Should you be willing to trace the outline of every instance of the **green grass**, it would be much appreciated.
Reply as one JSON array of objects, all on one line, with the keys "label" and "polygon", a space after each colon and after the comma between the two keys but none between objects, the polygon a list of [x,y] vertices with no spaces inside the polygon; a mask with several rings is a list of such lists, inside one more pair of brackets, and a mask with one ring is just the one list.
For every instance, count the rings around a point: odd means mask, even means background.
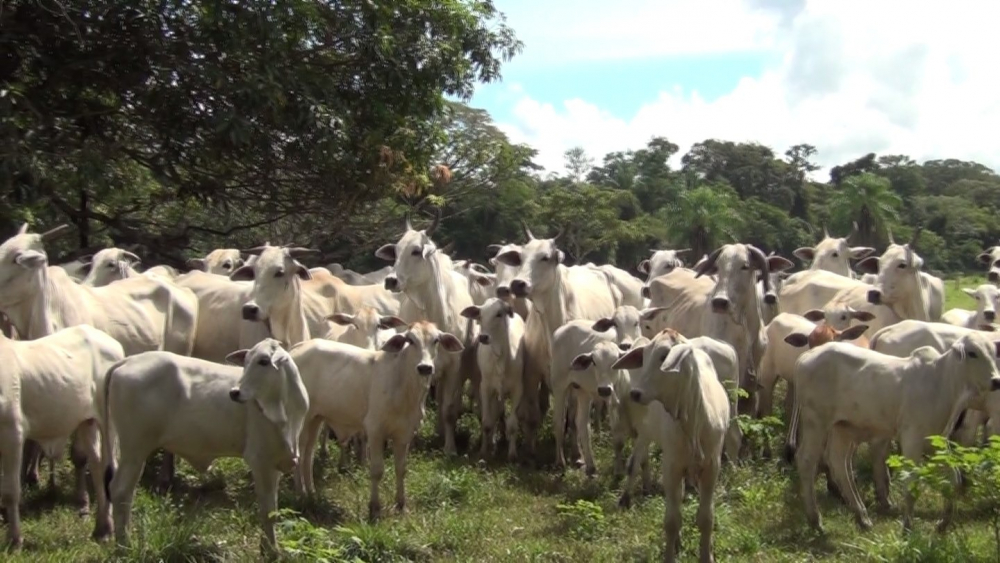
[{"label": "green grass", "polygon": [[[658,494],[639,498],[630,511],[616,507],[620,486],[611,476],[611,444],[607,430],[594,431],[599,475],[591,480],[574,468],[562,474],[552,469],[552,437],[547,427],[540,445],[540,469],[529,469],[500,462],[480,463],[466,458],[445,460],[434,437],[430,411],[411,455],[407,481],[408,513],[400,516],[392,510],[393,488],[392,465],[389,459],[382,490],[385,519],[374,526],[366,523],[369,481],[365,469],[355,466],[345,475],[335,471],[338,451],[332,443],[330,460],[317,468],[318,498],[308,503],[292,495],[288,476],[283,480],[279,507],[296,511],[302,518],[286,513],[278,534],[302,556],[284,555],[288,560],[375,561],[648,561],[660,558],[664,504]],[[996,561],[993,533],[981,511],[967,502],[960,503],[956,527],[945,536],[933,533],[941,499],[928,492],[918,504],[915,534],[903,536],[898,509],[882,515],[875,510],[869,461],[863,446],[855,464],[858,482],[875,523],[874,531],[859,533],[846,509],[826,496],[821,477],[817,486],[827,536],[810,533],[804,522],[795,474],[779,461],[756,461],[724,468],[716,494],[716,554],[718,561]],[[133,511],[133,549],[121,552],[88,540],[93,519],[78,517],[70,499],[71,479],[68,462],[59,470],[57,491],[34,491],[26,495],[22,511],[25,548],[4,558],[8,561],[256,561],[259,535],[252,486],[242,460],[222,460],[209,476],[195,476],[183,462],[179,467],[184,484],[179,492],[162,496],[142,487]],[[689,495],[684,505],[683,560],[696,560],[698,536],[694,521],[697,500]],[[959,288],[981,284],[981,277],[947,282],[947,307],[973,307]],[[461,423],[461,443],[478,434],[477,422],[466,414]],[[893,501],[898,504],[902,497],[898,482],[894,482]],[[780,437],[773,440],[773,451],[780,452]]]}]

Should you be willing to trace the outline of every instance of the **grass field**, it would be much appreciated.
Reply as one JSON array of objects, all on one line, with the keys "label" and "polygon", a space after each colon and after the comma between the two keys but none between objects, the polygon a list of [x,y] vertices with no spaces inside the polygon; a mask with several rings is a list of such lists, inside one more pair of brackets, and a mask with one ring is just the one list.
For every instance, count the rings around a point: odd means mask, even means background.
[{"label": "grass field", "polygon": [[[551,467],[551,440],[540,443],[542,468],[531,470],[500,462],[483,464],[465,457],[446,461],[433,438],[433,424],[428,416],[413,452],[407,481],[409,512],[399,517],[390,509],[393,490],[390,462],[382,488],[387,517],[377,525],[367,525],[368,473],[356,465],[347,475],[336,472],[337,448],[332,446],[331,459],[318,470],[317,484],[321,497],[307,504],[290,492],[290,478],[285,477],[279,505],[300,515],[285,514],[278,533],[287,547],[310,550],[301,560],[360,561],[646,561],[659,559],[662,542],[663,500],[657,495],[643,497],[627,512],[616,507],[620,486],[610,476],[611,446],[607,430],[594,432],[599,475],[588,480],[579,469],[560,474]],[[940,499],[928,492],[918,503],[916,533],[904,537],[897,509],[882,515],[870,507],[876,528],[868,533],[859,533],[846,509],[831,500],[818,483],[826,536],[809,533],[804,522],[794,474],[781,462],[772,459],[725,467],[716,495],[716,558],[721,561],[997,561],[993,532],[980,508],[961,502],[956,527],[948,535],[935,535],[933,527],[941,506]],[[133,516],[133,549],[119,552],[88,540],[93,519],[78,517],[70,499],[71,481],[67,462],[59,473],[57,489],[28,492],[22,507],[24,549],[3,558],[9,561],[240,561],[257,559],[259,535],[252,486],[242,460],[221,460],[210,475],[197,476],[183,463],[179,466],[184,485],[171,495],[156,495],[144,487],[137,496]],[[696,560],[698,537],[694,522],[696,498],[689,496],[684,507],[683,560]],[[979,285],[981,277],[947,281],[947,307],[974,307],[959,288]],[[863,497],[873,505],[874,496],[864,447],[855,464]],[[462,421],[462,437],[478,436],[478,424],[467,414]],[[898,483],[894,483],[893,503],[902,498]]]}]

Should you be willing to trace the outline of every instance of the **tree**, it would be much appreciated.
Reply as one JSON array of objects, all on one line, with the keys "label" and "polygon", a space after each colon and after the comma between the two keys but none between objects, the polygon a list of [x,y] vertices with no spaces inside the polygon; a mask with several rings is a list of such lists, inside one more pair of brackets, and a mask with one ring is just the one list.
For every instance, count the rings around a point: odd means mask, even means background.
[{"label": "tree", "polygon": [[697,258],[712,251],[727,238],[735,239],[742,223],[742,216],[737,210],[739,200],[735,191],[724,185],[704,185],[681,193],[677,201],[665,208],[660,217],[665,221],[668,238],[675,246],[692,248],[692,256]]},{"label": "tree", "polygon": [[593,166],[593,159],[590,158],[582,147],[577,146],[569,149],[564,154],[567,171],[569,176],[573,182],[581,182]]},{"label": "tree", "polygon": [[[275,229],[286,237],[309,237],[314,245],[335,239],[346,216],[361,202],[372,202],[407,186],[427,172],[438,132],[435,117],[443,108],[444,94],[468,99],[475,83],[498,80],[501,66],[522,48],[491,2],[303,1],[289,4],[258,0],[208,3],[173,0],[158,2],[91,0],[69,3],[46,0],[13,0],[0,11],[5,56],[0,61],[4,95],[0,99],[0,138],[7,150],[0,153],[0,203],[32,207],[41,220],[69,219],[80,228],[82,246],[99,234],[101,241],[140,245],[150,257],[176,263],[196,239],[206,246],[219,241],[251,243],[262,234],[260,227],[296,217]],[[198,202],[194,213],[176,213],[191,201]]]},{"label": "tree", "polygon": [[849,232],[853,222],[857,221],[859,230],[859,244],[876,247],[882,246],[887,239],[889,230],[899,219],[898,211],[902,203],[901,198],[892,191],[890,182],[885,178],[869,173],[848,176],[841,186],[830,197],[828,203],[832,227],[844,232]]},{"label": "tree", "polygon": [[830,171],[830,182],[836,186],[840,186],[844,180],[850,177],[861,174],[870,172],[874,172],[878,169],[878,165],[875,153],[869,153],[864,156],[850,162],[832,167]]}]

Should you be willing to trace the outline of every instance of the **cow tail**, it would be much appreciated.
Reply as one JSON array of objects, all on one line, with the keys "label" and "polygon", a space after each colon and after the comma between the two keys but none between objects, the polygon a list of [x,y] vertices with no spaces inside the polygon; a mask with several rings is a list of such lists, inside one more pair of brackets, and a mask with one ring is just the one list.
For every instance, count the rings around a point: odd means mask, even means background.
[{"label": "cow tail", "polygon": [[103,419],[105,434],[101,443],[102,451],[102,461],[105,466],[104,477],[105,492],[110,501],[111,495],[110,486],[115,470],[114,445],[116,441],[116,437],[111,417],[110,397],[113,380],[113,376],[116,370],[122,366],[127,360],[127,358],[117,362],[110,367],[104,379],[104,388],[102,391],[104,399],[103,411],[101,415]]},{"label": "cow tail", "polygon": [[[174,309],[176,305],[172,291],[167,290],[168,299],[164,316],[164,325],[162,331],[162,338],[158,351],[178,352],[169,348],[172,348],[168,344],[172,339],[172,330],[174,326]],[[161,291],[168,288],[161,287]]]},{"label": "cow tail", "polygon": [[800,405],[799,396],[797,393],[793,404],[793,408],[789,424],[784,453],[785,461],[789,464],[793,464],[797,447],[797,437],[800,414]]}]

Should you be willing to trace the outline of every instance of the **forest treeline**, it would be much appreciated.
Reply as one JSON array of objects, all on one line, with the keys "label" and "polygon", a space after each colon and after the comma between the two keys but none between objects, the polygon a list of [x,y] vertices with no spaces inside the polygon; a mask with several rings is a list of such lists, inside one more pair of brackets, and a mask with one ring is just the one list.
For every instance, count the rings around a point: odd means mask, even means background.
[{"label": "forest treeline", "polygon": [[692,248],[696,256],[735,239],[786,255],[821,238],[824,228],[843,237],[858,223],[857,243],[882,249],[891,235],[903,241],[920,225],[919,251],[930,269],[949,272],[976,269],[975,254],[1000,240],[1000,176],[983,164],[953,159],[917,162],[907,156],[867,154],[832,168],[827,181],[814,181],[816,147],[806,142],[787,148],[711,139],[695,144],[673,167],[679,149],[666,130],[639,149],[592,156],[577,148],[566,152],[566,173],[543,175],[531,147],[512,143],[484,111],[467,106],[476,85],[501,79],[501,67],[523,47],[490,0],[240,2],[11,0],[0,11],[0,232],[10,234],[24,220],[39,228],[66,222],[78,233],[51,250],[53,263],[113,244],[133,251],[150,262],[176,265],[216,247],[292,242],[322,250],[316,265],[335,261],[360,270],[381,266],[373,250],[398,236],[407,213],[418,226],[440,211],[439,243],[455,242],[455,255],[482,259],[488,243],[523,240],[522,220],[538,235],[560,232],[569,260],[614,263],[631,269],[654,248]]}]

